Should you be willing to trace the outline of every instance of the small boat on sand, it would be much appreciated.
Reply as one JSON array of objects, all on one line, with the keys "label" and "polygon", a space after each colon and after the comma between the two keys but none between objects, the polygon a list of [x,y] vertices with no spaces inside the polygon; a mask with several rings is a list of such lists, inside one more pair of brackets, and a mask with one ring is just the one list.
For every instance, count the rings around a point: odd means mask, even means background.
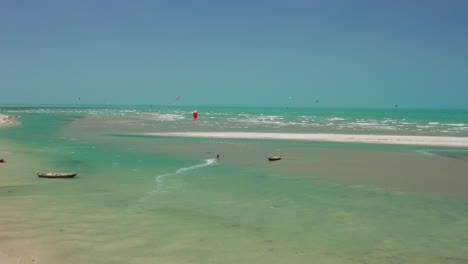
[{"label": "small boat on sand", "polygon": [[272,156],[267,158],[269,159],[267,160],[272,161],[276,161],[281,160],[281,156]]},{"label": "small boat on sand", "polygon": [[76,176],[78,174],[76,173],[43,173],[37,172],[37,176],[43,178],[72,178]]}]

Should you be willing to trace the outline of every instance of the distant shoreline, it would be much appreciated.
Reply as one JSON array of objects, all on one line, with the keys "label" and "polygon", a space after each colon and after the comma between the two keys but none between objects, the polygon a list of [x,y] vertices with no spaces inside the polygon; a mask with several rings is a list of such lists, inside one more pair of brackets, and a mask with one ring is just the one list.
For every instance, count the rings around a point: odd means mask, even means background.
[{"label": "distant shoreline", "polygon": [[0,114],[0,127],[10,125],[16,124],[19,122],[15,119],[19,118],[19,116],[6,115]]},{"label": "distant shoreline", "polygon": [[468,137],[455,137],[433,136],[413,136],[391,135],[364,135],[342,134],[315,134],[293,133],[277,133],[233,132],[171,132],[169,133],[141,133],[138,135],[177,137],[210,138],[239,139],[267,139],[290,140],[320,141],[327,142],[363,143],[378,144],[408,145],[427,146],[463,147],[468,147]]}]

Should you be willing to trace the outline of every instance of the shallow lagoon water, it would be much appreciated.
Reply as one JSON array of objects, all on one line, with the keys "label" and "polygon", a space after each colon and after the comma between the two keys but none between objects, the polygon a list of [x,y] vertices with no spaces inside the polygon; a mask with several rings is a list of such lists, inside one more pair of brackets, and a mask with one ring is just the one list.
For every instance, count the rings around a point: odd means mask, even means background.
[{"label": "shallow lagoon water", "polygon": [[[0,210],[0,251],[29,263],[33,259],[37,263],[311,263],[466,263],[468,238],[468,190],[466,149],[266,140],[237,140],[124,136],[129,133],[167,131],[200,131],[217,128],[222,131],[250,129],[288,131],[303,131],[303,127],[273,125],[270,121],[245,128],[227,118],[216,121],[225,123],[194,123],[185,108],[155,114],[148,110],[149,116],[158,116],[147,121],[146,115],[135,114],[133,107],[115,109],[97,108],[28,108],[2,109],[2,113],[22,115],[21,125],[1,128],[2,155],[8,155],[7,162],[0,167]],[[39,170],[78,171],[78,178],[63,180],[38,179],[34,172]],[[266,156],[280,152],[285,158],[279,162],[267,162]],[[218,116],[229,116],[234,113],[221,109],[214,109]],[[260,109],[245,109],[248,115],[259,115]],[[213,159],[217,153],[221,156],[219,162]],[[281,117],[287,121],[299,117]],[[341,116],[335,113],[330,118]]]}]

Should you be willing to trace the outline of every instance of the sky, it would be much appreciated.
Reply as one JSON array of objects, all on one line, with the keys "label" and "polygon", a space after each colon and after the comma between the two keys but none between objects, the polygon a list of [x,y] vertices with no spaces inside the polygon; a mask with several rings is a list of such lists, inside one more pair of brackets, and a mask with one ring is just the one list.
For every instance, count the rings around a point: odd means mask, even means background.
[{"label": "sky", "polygon": [[184,105],[256,106],[341,107],[392,107],[397,103],[400,107],[417,108],[468,108],[468,1],[462,0],[431,1],[391,0],[306,0],[238,0],[234,1],[206,0],[175,0],[129,1],[116,0],[48,1],[0,0],[0,104],[137,104],[170,105],[176,103]]}]

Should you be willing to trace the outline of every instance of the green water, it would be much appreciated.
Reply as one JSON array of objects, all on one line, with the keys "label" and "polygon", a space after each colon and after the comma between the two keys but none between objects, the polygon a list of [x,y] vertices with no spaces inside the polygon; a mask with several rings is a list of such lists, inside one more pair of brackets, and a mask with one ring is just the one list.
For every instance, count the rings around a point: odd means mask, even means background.
[{"label": "green water", "polygon": [[[157,119],[146,120],[137,115],[121,116],[121,109],[54,109],[40,112],[21,108],[10,112],[20,114],[22,125],[0,128],[0,149],[8,162],[0,166],[0,252],[24,256],[24,262],[53,263],[457,263],[467,263],[468,227],[468,189],[466,149],[435,148],[402,146],[263,140],[224,140],[130,136],[123,135],[134,132],[183,130],[191,131],[217,127],[220,131],[247,126],[261,127],[266,131],[271,124],[254,122],[241,125],[213,118],[215,123],[195,123],[188,118],[174,121]],[[78,178],[60,180],[40,179],[35,176],[35,171],[77,171]],[[276,152],[284,154],[284,160],[272,163],[265,160],[268,155]],[[275,125],[278,131],[298,131],[302,127]],[[242,109],[252,115],[260,109]],[[302,112],[284,120],[295,120]],[[216,154],[222,155],[219,161],[212,160]],[[217,116],[222,116],[224,110],[216,110]]]}]

